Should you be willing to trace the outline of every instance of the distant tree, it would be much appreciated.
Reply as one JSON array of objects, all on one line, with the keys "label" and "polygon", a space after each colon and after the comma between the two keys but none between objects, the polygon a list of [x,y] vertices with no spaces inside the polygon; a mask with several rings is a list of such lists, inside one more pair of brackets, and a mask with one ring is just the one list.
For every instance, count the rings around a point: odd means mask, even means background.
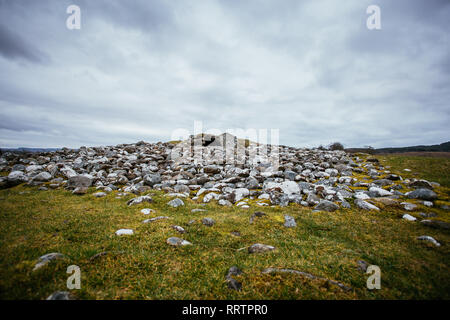
[{"label": "distant tree", "polygon": [[375,153],[375,149],[371,146],[369,145],[364,146],[365,150],[366,148],[366,153],[371,154],[371,155]]},{"label": "distant tree", "polygon": [[320,150],[325,150],[326,148],[322,145],[321,145],[317,148]]},{"label": "distant tree", "polygon": [[329,151],[330,150],[344,150],[344,147],[342,143],[338,142],[335,142],[331,144],[328,146]]}]

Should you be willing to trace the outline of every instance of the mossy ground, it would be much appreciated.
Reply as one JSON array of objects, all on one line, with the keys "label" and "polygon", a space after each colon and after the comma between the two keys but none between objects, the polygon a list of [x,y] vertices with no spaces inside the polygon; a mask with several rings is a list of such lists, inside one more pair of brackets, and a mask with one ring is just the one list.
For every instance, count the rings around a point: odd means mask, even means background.
[{"label": "mossy ground", "polygon": [[[129,207],[125,204],[133,195],[116,200],[116,191],[101,199],[92,196],[93,188],[88,195],[76,196],[65,190],[38,191],[36,187],[20,186],[0,191],[0,299],[44,299],[56,290],[66,290],[67,270],[68,265],[78,265],[81,270],[81,290],[71,290],[79,299],[450,299],[450,232],[432,229],[415,222],[402,220],[403,209],[386,207],[380,212],[369,212],[355,209],[332,212],[314,212],[310,209],[295,205],[284,208],[260,207],[252,205],[250,209],[228,208],[211,203],[204,206],[187,199],[184,207],[170,208],[166,204],[170,199],[161,192],[152,192],[154,203]],[[443,186],[437,192],[448,202],[448,159],[441,159],[431,167],[421,158],[403,159],[393,156],[382,156],[383,165],[391,165],[393,171],[405,176],[402,170],[406,167],[418,173],[420,177],[440,182]],[[311,280],[298,275],[273,275],[261,274],[262,270],[269,267],[295,269],[340,282],[353,288],[349,293],[322,280]],[[381,290],[367,290],[366,284],[367,275],[356,268],[358,259],[380,266],[381,273]],[[31,272],[38,256],[51,252],[62,252],[67,259],[53,262],[38,271]],[[237,265],[244,273],[236,278],[242,283],[242,291],[228,289],[225,279],[228,268]],[[263,243],[277,247],[273,253],[249,254],[245,248],[255,243]],[[192,242],[192,246],[173,248],[166,244],[166,238],[177,236]],[[430,209],[420,205],[420,211],[437,213],[439,219],[449,221],[448,212],[435,208]],[[284,214],[294,216],[298,226],[294,228],[284,228]],[[422,235],[432,236],[441,243],[441,248],[415,238]],[[121,228],[135,229],[135,235],[117,237],[114,232]],[[143,224],[143,219],[166,215],[172,219]],[[249,219],[254,211],[264,211],[267,215],[249,224]],[[214,227],[206,227],[200,223],[205,216],[216,220]],[[146,217],[139,211],[143,208],[153,208],[157,213]],[[111,253],[91,262],[90,257],[104,250]],[[182,225],[188,232],[181,236],[171,225]],[[192,208],[206,208],[208,212],[190,213]],[[230,234],[234,231],[241,232],[240,238]],[[198,220],[193,224],[187,224],[192,219]]]}]

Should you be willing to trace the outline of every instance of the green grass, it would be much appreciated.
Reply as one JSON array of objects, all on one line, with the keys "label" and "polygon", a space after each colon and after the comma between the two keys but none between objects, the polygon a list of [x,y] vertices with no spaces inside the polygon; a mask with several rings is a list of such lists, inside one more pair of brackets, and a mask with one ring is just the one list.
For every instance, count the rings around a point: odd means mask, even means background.
[{"label": "green grass", "polygon": [[[165,205],[170,199],[161,192],[153,192],[154,203],[128,207],[125,202],[133,195],[115,200],[115,191],[105,198],[95,199],[91,194],[76,196],[65,190],[38,191],[36,187],[20,186],[0,191],[0,299],[44,299],[56,290],[66,290],[67,266],[74,264],[81,268],[81,290],[71,290],[79,299],[450,299],[450,232],[431,229],[416,223],[399,219],[404,212],[396,208],[386,208],[380,212],[367,212],[355,210],[339,210],[332,213],[318,212],[296,205],[284,208],[256,207],[245,209],[222,207],[211,203],[204,207],[191,200],[185,200],[186,206],[174,209]],[[260,274],[267,267],[288,268],[311,273],[318,276],[338,281],[352,287],[352,291],[346,292],[321,280],[312,280],[296,275],[274,275]],[[367,290],[366,285],[367,275],[355,268],[360,259],[379,266],[382,273],[381,290]],[[394,157],[383,157],[383,164],[401,169],[404,162],[407,167],[427,177],[433,176],[428,166],[419,165],[423,159],[408,159],[402,162]],[[237,278],[242,284],[242,291],[236,291],[226,288],[225,275],[232,265],[238,266],[244,273]],[[36,272],[31,271],[38,257],[49,252],[62,252],[67,259],[53,262]],[[249,254],[244,248],[256,243],[262,243],[275,246],[277,251],[261,254]],[[141,223],[150,216],[141,215],[140,210],[147,207],[157,210],[151,217],[166,215],[172,219],[146,224]],[[166,244],[166,238],[177,236],[192,242],[193,246],[174,248]],[[442,243],[441,248],[415,239],[421,235],[430,235]],[[284,214],[292,215],[297,221],[297,228],[283,227]],[[113,233],[120,228],[133,228],[136,235],[118,237]],[[430,209],[420,206],[421,211],[435,211],[440,219],[448,220],[448,213],[436,208]],[[249,224],[249,218],[254,211],[264,211],[267,215]],[[206,227],[200,222],[206,216],[216,220],[214,227]],[[175,224],[185,227],[187,233],[182,236],[170,227]],[[91,261],[90,257],[104,250],[112,253]],[[191,214],[192,208],[207,208],[207,212]],[[438,188],[439,195],[448,195],[448,188]],[[231,231],[240,231],[241,237],[231,235]],[[436,164],[435,168],[442,168],[449,164]],[[198,220],[196,224],[187,224],[192,219]]]},{"label": "green grass", "polygon": [[[440,183],[443,186],[450,188],[450,158],[440,158],[420,156],[387,155],[382,156],[380,155],[375,156],[385,164],[385,163],[391,166],[391,170],[396,171],[405,178],[419,178]],[[410,168],[411,172],[403,171]]]}]

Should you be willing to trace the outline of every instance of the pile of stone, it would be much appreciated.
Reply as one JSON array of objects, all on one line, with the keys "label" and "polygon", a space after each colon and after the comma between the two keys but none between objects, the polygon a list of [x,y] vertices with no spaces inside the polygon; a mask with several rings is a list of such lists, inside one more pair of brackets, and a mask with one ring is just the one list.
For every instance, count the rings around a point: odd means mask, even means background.
[{"label": "pile of stone", "polygon": [[[0,188],[8,188],[24,183],[45,189],[64,187],[79,195],[87,193],[90,186],[99,190],[94,196],[102,197],[114,190],[120,191],[119,196],[131,193],[138,195],[144,194],[152,189],[163,190],[177,198],[191,198],[205,203],[215,201],[224,206],[236,206],[247,208],[251,206],[287,206],[291,202],[323,211],[334,211],[340,208],[350,208],[352,203],[362,210],[380,210],[377,204],[390,205],[409,205],[407,199],[420,199],[426,206],[432,206],[438,195],[433,190],[438,184],[422,180],[407,180],[388,171],[373,157],[361,157],[341,151],[335,151],[266,145],[241,140],[229,134],[215,136],[202,134],[178,143],[150,143],[142,142],[103,147],[82,147],[76,150],[64,148],[53,152],[27,154],[7,152],[0,156],[0,171],[9,174],[0,178]],[[131,200],[129,205],[151,201],[151,197],[145,195]],[[179,199],[169,204],[175,207],[184,205],[183,201]],[[407,187],[415,190],[407,193],[401,191]]]}]

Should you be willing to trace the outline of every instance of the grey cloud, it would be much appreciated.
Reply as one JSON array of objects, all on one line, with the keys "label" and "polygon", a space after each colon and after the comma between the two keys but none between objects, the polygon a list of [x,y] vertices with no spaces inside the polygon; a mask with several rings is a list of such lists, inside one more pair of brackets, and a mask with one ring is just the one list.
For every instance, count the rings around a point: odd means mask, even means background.
[{"label": "grey cloud", "polygon": [[48,57],[47,57],[39,50],[31,45],[27,43],[17,34],[10,30],[5,26],[0,24],[0,54],[4,57],[8,59],[24,59],[36,63],[40,63],[46,61]]},{"label": "grey cloud", "polygon": [[[376,147],[439,143],[448,140],[450,88],[448,27],[446,22],[450,9],[447,1],[378,1],[382,11],[382,31],[370,31],[365,28],[366,8],[372,1],[222,1],[90,1],[84,0],[0,1],[0,18],[8,33],[1,37],[1,54],[7,59],[0,59],[0,109],[0,146],[56,146],[106,145],[145,140],[152,141],[169,140],[174,129],[183,128],[193,131],[194,120],[201,120],[205,129],[264,128],[280,129],[280,142],[285,145],[316,146],[338,140],[348,146],[372,145]],[[73,2],[81,7],[82,30],[72,31],[65,29],[66,7]],[[46,52],[52,58],[45,61]]]}]

